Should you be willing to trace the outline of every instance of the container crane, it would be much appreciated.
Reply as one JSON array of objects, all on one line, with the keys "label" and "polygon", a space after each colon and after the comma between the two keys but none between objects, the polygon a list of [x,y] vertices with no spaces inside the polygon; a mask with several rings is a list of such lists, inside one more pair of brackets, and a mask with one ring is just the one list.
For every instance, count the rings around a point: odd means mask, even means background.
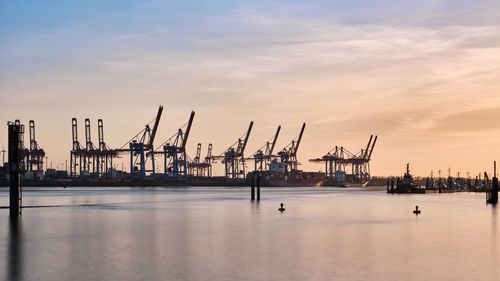
[{"label": "container crane", "polygon": [[[204,163],[206,166],[206,176],[211,177],[212,177],[212,145],[211,142],[208,146],[207,153]],[[202,173],[202,176],[205,176],[205,168]]]},{"label": "container crane", "polygon": [[103,120],[98,118],[98,137],[99,145],[98,143],[97,166],[97,172],[100,178],[105,175],[109,175],[109,173],[113,167],[113,158],[117,157],[117,151],[110,148],[106,143],[104,139],[104,133]]},{"label": "container crane", "polygon": [[82,173],[83,165],[83,161],[85,149],[82,147],[78,139],[78,131],[77,120],[76,118],[72,118],[72,149],[70,152],[70,176],[73,177],[77,175]]},{"label": "container crane", "polygon": [[305,129],[307,123],[303,123],[299,135],[294,139],[284,148],[275,155],[273,157],[274,165],[277,165],[279,167],[278,170],[283,171],[284,169],[284,173],[291,173],[295,172],[300,164],[297,158],[297,154],[300,146]]},{"label": "container crane", "polygon": [[198,142],[195,156],[192,161],[188,163],[188,175],[193,176],[199,176],[199,171],[198,167],[201,163],[200,162],[202,146],[202,144]]},{"label": "container crane", "polygon": [[221,159],[224,164],[225,168],[225,174],[226,178],[236,179],[239,178],[246,178],[246,172],[244,152],[246,148],[247,143],[253,127],[254,122],[251,120],[249,127],[245,133],[232,145],[225,151],[221,155],[213,157],[212,159],[215,160]]},{"label": "container crane", "polygon": [[30,120],[29,123],[30,150],[29,155],[29,170],[33,172],[35,172],[41,174],[43,173],[43,166],[44,162],[43,160],[45,156],[45,152],[38,144],[36,140],[36,135],[35,124],[34,120]]},{"label": "container crane", "polygon": [[255,164],[254,167],[254,171],[258,171],[260,172],[269,170],[269,166],[272,158],[273,153],[279,134],[280,134],[281,126],[278,126],[276,133],[261,147],[255,152],[251,158],[247,158],[247,160],[249,160],[253,159]]},{"label": "container crane", "polygon": [[192,111],[188,121],[184,132],[182,127],[178,129],[177,133],[166,141],[151,154],[162,154],[164,158],[164,174],[167,178],[171,178],[176,180],[181,179],[185,179],[187,176],[187,164],[186,145],[188,140],[192,125],[195,115],[195,111]]},{"label": "container crane", "polygon": [[191,176],[200,177],[204,177],[206,176],[211,177],[212,175],[211,163],[212,159],[212,144],[208,144],[207,154],[205,158],[204,158],[202,163],[201,160],[202,144],[198,142],[197,147],[197,151],[195,156],[192,161],[188,164],[189,175]]},{"label": "container crane", "polygon": [[90,119],[86,117],[85,122],[85,151],[83,161],[84,165],[83,167],[83,171],[85,175],[93,174],[97,171],[99,174],[98,166],[96,166],[98,150],[97,149],[94,145],[92,141],[91,134],[91,128]]},{"label": "container crane", "polygon": [[[154,169],[155,165],[154,153],[154,142],[163,110],[163,106],[160,105],[156,117],[152,121],[145,125],[145,128],[133,137],[124,145],[115,151],[118,153],[130,153],[130,174],[132,178],[145,179],[147,173],[149,172],[153,174],[155,173]],[[146,164],[148,156],[151,156],[151,169],[146,169]],[[149,128],[152,122],[154,122],[153,129]]]},{"label": "container crane", "polygon": [[15,120],[14,124],[18,126],[19,126],[20,130],[19,135],[19,145],[20,161],[20,165],[19,167],[21,172],[24,173],[28,167],[29,159],[29,149],[25,147],[24,142],[25,125],[21,124],[20,120]]},{"label": "container crane", "polygon": [[373,151],[378,138],[378,136],[371,135],[368,143],[365,149],[361,149],[359,153],[353,153],[341,146],[337,146],[320,158],[312,159],[308,160],[313,163],[324,163],[326,177],[330,180],[335,182],[335,185],[339,185],[343,184],[347,181],[351,183],[367,183],[370,179],[370,162]]}]

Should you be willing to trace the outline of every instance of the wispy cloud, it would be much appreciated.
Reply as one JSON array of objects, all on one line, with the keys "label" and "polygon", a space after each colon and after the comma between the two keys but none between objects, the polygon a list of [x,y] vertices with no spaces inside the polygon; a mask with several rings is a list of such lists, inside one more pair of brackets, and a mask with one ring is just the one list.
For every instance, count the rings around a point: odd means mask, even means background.
[{"label": "wispy cloud", "polygon": [[498,121],[500,114],[500,107],[493,107],[495,108],[490,108],[466,111],[448,115],[438,121],[434,129],[440,132],[471,132],[489,131],[500,130],[500,123]]}]

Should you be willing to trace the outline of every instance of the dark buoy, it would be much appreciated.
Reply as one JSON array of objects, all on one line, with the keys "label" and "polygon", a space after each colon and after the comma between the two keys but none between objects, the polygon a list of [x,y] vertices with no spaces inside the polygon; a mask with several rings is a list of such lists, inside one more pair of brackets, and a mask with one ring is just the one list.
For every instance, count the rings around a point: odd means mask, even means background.
[{"label": "dark buoy", "polygon": [[420,211],[418,206],[416,206],[414,211],[412,212],[416,215],[422,214],[421,213],[421,209]]},{"label": "dark buoy", "polygon": [[284,204],[282,203],[281,202],[280,207],[278,210],[282,213],[287,209],[284,208]]}]

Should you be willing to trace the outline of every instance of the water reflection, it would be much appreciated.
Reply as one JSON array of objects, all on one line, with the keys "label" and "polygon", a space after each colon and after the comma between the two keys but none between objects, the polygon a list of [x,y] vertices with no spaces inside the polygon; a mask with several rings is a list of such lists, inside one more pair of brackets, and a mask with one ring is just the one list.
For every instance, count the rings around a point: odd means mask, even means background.
[{"label": "water reflection", "polygon": [[15,281],[22,280],[23,265],[22,264],[22,223],[21,218],[10,218],[9,226],[8,239],[8,248],[6,260],[7,262],[7,267],[6,274],[7,272],[6,280]]},{"label": "water reflection", "polygon": [[498,207],[496,206],[492,206],[492,225],[493,243],[496,243],[497,225],[497,217]]},{"label": "water reflection", "polygon": [[[492,250],[491,256],[493,260],[492,260],[491,264],[496,265],[498,265],[498,256],[497,235],[497,216],[498,208],[496,205],[492,206],[492,225],[491,236],[492,234],[491,241],[491,252]],[[498,281],[498,272],[496,269],[492,274],[494,275],[496,281],[497,279]]]},{"label": "water reflection", "polygon": [[[147,191],[106,190],[87,192],[66,190],[64,194],[53,192],[27,194],[34,204],[57,206],[74,204],[66,207],[26,209],[21,221],[8,222],[8,214],[0,212],[0,225],[4,225],[4,231],[0,231],[0,255],[5,261],[0,270],[0,280],[72,280],[77,281],[100,280],[104,281],[125,280],[270,280],[350,280],[499,280],[498,208],[484,207],[482,195],[468,194],[445,194],[437,196],[387,196],[379,192],[322,191],[307,189],[267,189],[261,202],[250,202],[248,190],[190,188]],[[420,205],[424,211],[417,219],[412,212],[415,205]],[[281,202],[285,203],[286,213],[277,211]],[[80,206],[85,200],[93,204]]]},{"label": "water reflection", "polygon": [[251,210],[251,214],[253,215],[255,214],[259,215],[261,211],[261,207],[260,202],[251,202],[251,204],[249,204]]}]

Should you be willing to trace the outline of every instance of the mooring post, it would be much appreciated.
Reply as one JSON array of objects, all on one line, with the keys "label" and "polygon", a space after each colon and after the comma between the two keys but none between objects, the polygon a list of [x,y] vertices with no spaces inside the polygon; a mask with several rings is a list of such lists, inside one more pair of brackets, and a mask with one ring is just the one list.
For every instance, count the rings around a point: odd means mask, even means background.
[{"label": "mooring post", "polygon": [[255,173],[256,172],[252,173],[251,184],[251,200],[254,201],[255,199]]},{"label": "mooring post", "polygon": [[496,205],[498,202],[498,179],[496,176],[496,160],[494,163],[494,176],[492,180],[492,186],[490,199],[490,203],[494,205]]},{"label": "mooring post", "polygon": [[496,205],[498,202],[498,178],[494,176],[492,184],[492,188],[490,198],[490,203],[494,205]]},{"label": "mooring post", "polygon": [[21,212],[21,196],[20,175],[19,154],[20,128],[20,124],[8,123],[8,145],[10,176],[9,183],[10,181],[10,187],[9,191],[10,199],[10,203],[9,208],[11,217],[18,217]]},{"label": "mooring post", "polygon": [[260,201],[260,175],[258,175],[257,178],[257,201]]}]

